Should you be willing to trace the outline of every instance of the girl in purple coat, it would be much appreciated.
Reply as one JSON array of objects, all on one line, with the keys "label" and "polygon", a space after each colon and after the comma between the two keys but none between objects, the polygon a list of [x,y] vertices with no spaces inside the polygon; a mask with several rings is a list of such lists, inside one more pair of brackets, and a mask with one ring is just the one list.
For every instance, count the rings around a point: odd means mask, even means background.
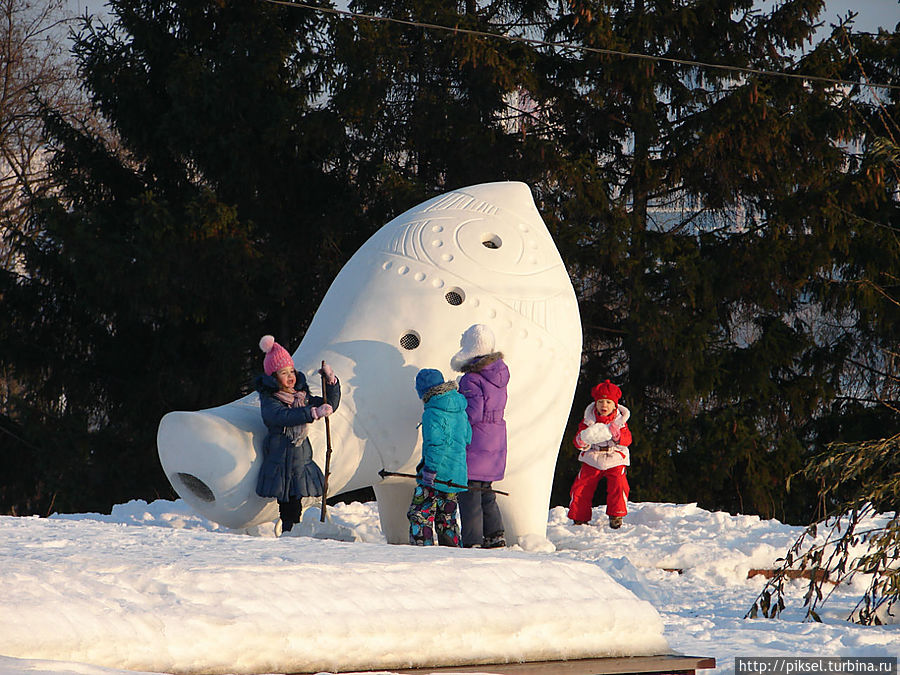
[{"label": "girl in purple coat", "polygon": [[504,361],[502,353],[494,351],[495,339],[492,330],[484,324],[474,324],[463,333],[460,341],[461,349],[451,360],[451,368],[464,374],[459,382],[459,391],[467,400],[466,412],[472,429],[472,439],[467,448],[468,491],[459,494],[459,506],[462,524],[463,547],[497,548],[506,546],[503,520],[490,483],[504,478],[507,452],[507,437],[504,413],[507,401],[508,368]]}]

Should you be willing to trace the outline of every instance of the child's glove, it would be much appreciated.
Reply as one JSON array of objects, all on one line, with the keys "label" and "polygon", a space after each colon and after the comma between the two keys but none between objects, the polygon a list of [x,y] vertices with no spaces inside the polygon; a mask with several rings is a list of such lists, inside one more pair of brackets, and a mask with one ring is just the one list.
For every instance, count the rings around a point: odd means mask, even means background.
[{"label": "child's glove", "polygon": [[592,445],[612,439],[612,435],[607,424],[601,423],[596,423],[580,431],[580,437],[583,442],[589,445]]},{"label": "child's glove", "polygon": [[423,468],[421,472],[421,482],[425,485],[430,487],[434,487],[434,483],[436,476],[436,472],[426,468]]},{"label": "child's glove", "polygon": [[314,419],[317,419],[321,417],[327,417],[333,413],[333,409],[331,405],[327,403],[317,407],[312,408],[312,414]]},{"label": "child's glove", "polygon": [[332,368],[329,364],[325,363],[319,371],[319,373],[326,379],[326,384],[330,385],[334,385],[336,383],[337,379]]}]

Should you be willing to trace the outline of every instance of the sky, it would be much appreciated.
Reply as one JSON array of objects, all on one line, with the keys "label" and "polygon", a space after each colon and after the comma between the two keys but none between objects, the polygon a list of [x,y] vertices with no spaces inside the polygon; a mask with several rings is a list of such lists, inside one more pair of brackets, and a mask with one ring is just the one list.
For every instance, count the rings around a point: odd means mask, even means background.
[{"label": "sky", "polygon": [[875,32],[880,26],[890,31],[900,22],[900,2],[896,0],[826,0],[826,10],[819,16],[826,24],[837,23],[838,17],[845,18],[849,11],[859,12],[856,21],[856,29]]},{"label": "sky", "polygon": [[[826,7],[820,18],[827,24],[836,23],[838,17],[844,18],[849,10],[857,12],[856,26],[858,30],[871,31],[876,31],[879,26],[891,30],[900,22],[900,2],[896,0],[826,0]],[[82,14],[86,10],[90,13],[104,13],[106,5],[102,0],[68,0],[69,7],[78,14]],[[769,6],[777,0],[759,0],[759,6]],[[346,8],[346,2],[337,2],[338,7]]]},{"label": "sky", "polygon": [[863,579],[835,588],[819,624],[801,622],[805,580],[788,582],[788,607],[780,619],[743,619],[764,584],[762,576],[747,577],[750,569],[773,567],[802,529],[771,520],[704,510],[693,504],[631,503],[622,529],[610,530],[602,507],[596,507],[591,525],[573,526],[561,506],[549,510],[545,545],[489,550],[399,546],[384,543],[374,502],[330,506],[328,522],[320,525],[318,508],[312,507],[290,535],[275,538],[273,524],[267,522],[249,534],[226,530],[192,513],[182,500],[150,502],[134,501],[114,507],[111,514],[55,514],[49,518],[2,516],[0,524],[0,675],[117,675],[172,672],[251,673],[379,669],[382,674],[403,666],[662,652],[716,658],[717,667],[700,675],[733,675],[735,657],[895,657],[900,654],[900,625],[865,627],[843,621],[863,589]]}]

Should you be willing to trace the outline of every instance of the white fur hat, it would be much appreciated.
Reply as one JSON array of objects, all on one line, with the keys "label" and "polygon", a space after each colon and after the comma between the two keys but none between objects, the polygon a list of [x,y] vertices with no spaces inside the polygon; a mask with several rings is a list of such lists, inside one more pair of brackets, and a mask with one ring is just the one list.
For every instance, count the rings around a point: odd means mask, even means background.
[{"label": "white fur hat", "polygon": [[495,337],[492,331],[486,324],[473,324],[463,333],[460,340],[461,350],[451,358],[451,366],[453,370],[461,372],[463,367],[474,357],[487,355],[494,352],[495,342]]}]

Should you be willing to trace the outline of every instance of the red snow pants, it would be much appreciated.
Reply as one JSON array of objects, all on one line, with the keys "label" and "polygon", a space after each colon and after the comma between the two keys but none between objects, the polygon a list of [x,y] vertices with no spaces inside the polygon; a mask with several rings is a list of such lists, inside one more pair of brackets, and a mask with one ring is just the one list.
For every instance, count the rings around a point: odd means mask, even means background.
[{"label": "red snow pants", "polygon": [[592,500],[600,478],[606,478],[607,486],[606,515],[611,516],[625,516],[627,512],[626,502],[629,492],[625,466],[619,466],[604,470],[598,469],[582,462],[580,470],[576,477],[570,490],[570,502],[567,516],[574,521],[590,521],[592,514]]}]

